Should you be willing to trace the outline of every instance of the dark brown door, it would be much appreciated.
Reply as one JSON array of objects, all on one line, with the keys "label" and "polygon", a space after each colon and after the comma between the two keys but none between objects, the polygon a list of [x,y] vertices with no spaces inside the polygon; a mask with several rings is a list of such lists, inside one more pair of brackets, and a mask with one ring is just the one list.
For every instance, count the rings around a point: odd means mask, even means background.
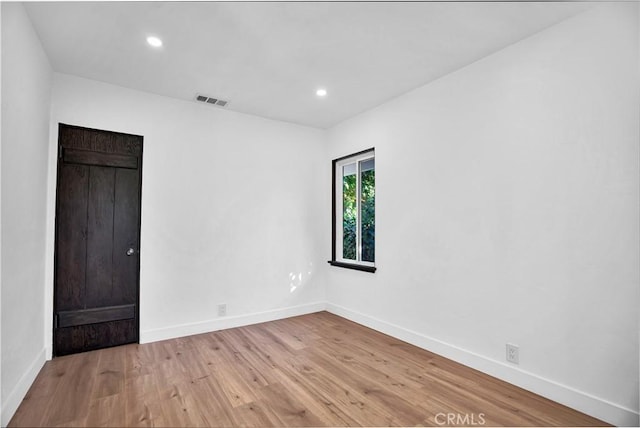
[{"label": "dark brown door", "polygon": [[139,341],[139,259],[142,153],[143,137],[60,124],[56,216],[54,306],[54,355],[58,356]]}]

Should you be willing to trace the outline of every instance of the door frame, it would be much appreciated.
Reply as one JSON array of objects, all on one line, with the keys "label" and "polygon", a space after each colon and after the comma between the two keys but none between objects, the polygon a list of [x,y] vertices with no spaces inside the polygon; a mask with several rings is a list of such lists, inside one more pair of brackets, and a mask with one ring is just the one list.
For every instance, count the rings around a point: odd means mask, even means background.
[{"label": "door frame", "polygon": [[142,192],[144,141],[144,136],[140,135],[87,127],[58,122],[56,126],[52,124],[56,131],[51,140],[55,148],[54,155],[54,161],[56,165],[55,172],[55,186],[53,193],[53,205],[52,209],[53,235],[50,248],[52,256],[50,274],[51,293],[50,308],[49,312],[51,316],[46,319],[51,322],[50,326],[48,338],[51,342],[46,343],[45,351],[47,352],[46,358],[51,359],[56,356],[55,343],[55,319],[57,310],[56,305],[56,280],[57,260],[58,256],[57,252],[58,228],[57,216],[59,205],[58,193],[59,189],[62,164],[62,146],[60,140],[60,130],[62,127],[113,134],[132,136],[140,139],[140,149],[138,173],[138,203],[139,209],[137,225],[138,239],[138,255],[136,263],[136,308],[135,313],[136,317],[137,337],[136,343],[140,343],[140,265],[142,241],[141,225],[142,213]]}]

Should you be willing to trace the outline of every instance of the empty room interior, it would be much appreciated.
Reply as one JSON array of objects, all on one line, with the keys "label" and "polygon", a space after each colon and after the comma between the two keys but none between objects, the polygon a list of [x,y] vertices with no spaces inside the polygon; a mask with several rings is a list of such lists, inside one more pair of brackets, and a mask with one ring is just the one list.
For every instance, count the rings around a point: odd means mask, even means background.
[{"label": "empty room interior", "polygon": [[640,198],[640,8],[637,2],[1,2],[1,160],[0,426],[639,426]]}]

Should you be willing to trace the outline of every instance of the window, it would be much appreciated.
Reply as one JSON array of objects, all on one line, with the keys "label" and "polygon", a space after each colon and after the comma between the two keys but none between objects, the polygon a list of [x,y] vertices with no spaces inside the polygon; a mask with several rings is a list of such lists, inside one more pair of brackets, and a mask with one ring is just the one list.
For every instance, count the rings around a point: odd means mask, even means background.
[{"label": "window", "polygon": [[375,272],[375,161],[374,148],[351,155],[333,160],[333,231],[332,236],[333,240],[332,259],[329,263],[338,266],[371,272]]}]

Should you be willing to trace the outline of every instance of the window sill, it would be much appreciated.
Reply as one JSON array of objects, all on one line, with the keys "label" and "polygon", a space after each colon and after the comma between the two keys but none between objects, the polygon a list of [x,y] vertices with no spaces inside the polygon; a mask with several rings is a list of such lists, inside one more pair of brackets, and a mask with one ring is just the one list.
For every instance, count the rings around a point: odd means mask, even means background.
[{"label": "window sill", "polygon": [[375,273],[377,267],[373,266],[369,266],[354,264],[346,263],[332,260],[327,262],[333,266],[339,267],[356,270],[372,273]]}]

